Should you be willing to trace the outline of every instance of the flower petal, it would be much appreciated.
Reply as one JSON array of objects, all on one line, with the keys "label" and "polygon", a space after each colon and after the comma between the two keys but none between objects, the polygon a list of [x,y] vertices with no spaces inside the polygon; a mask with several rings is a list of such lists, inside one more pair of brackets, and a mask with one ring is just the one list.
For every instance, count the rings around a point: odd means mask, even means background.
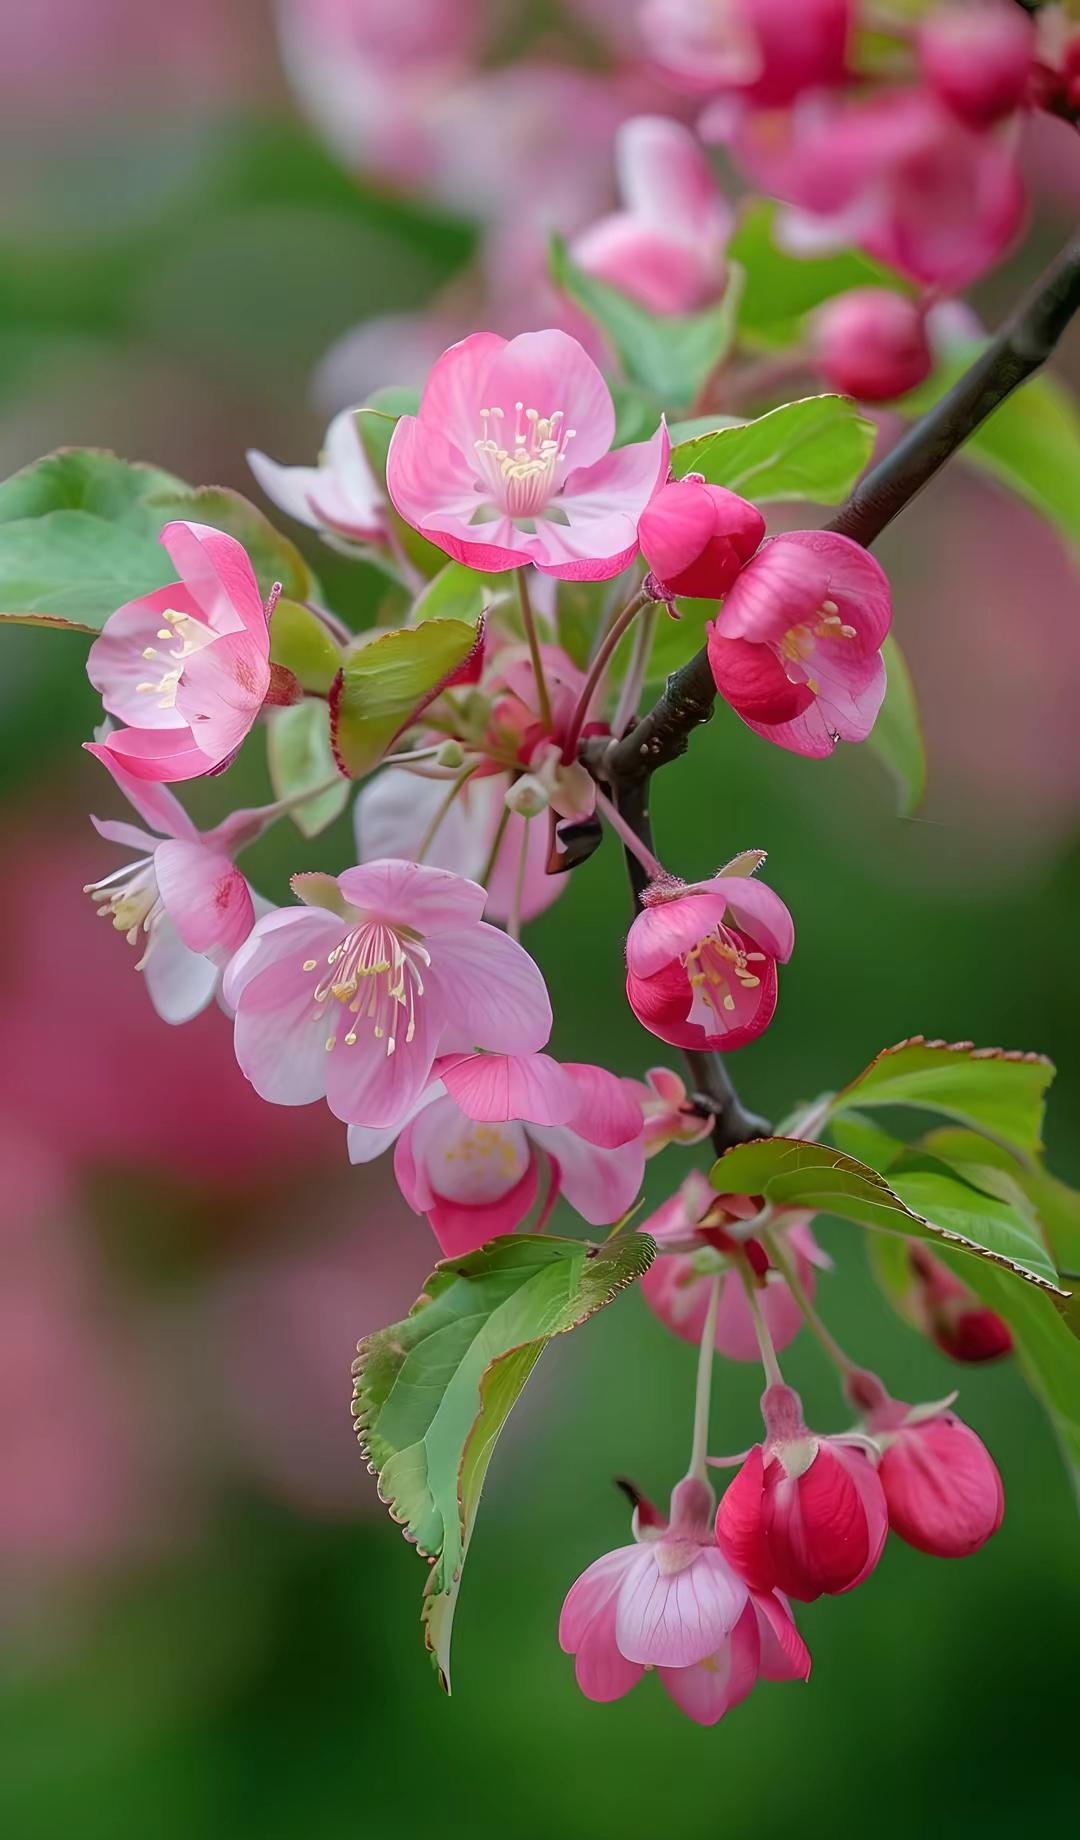
[{"label": "flower petal", "polygon": [[[609,452],[615,435],[615,408],[603,374],[576,338],[556,328],[517,335],[497,354],[483,384],[487,396],[476,400],[475,417],[481,406],[500,406],[510,419],[518,402],[547,420],[560,411],[563,431],[575,430],[570,449],[575,467],[587,467]],[[474,422],[472,439],[478,438],[481,429]]]},{"label": "flower petal", "polygon": [[640,1556],[641,1548],[635,1543],[605,1554],[592,1563],[572,1586],[564,1602],[559,1620],[558,1639],[563,1652],[573,1654],[578,1648],[590,1625],[608,1603],[612,1602],[631,1566]]},{"label": "flower petal", "polygon": [[575,1666],[575,1677],[579,1688],[586,1697],[597,1703],[610,1703],[622,1697],[634,1687],[642,1677],[643,1667],[629,1661],[619,1652],[615,1637],[617,1606],[613,1596],[587,1626],[577,1646]]},{"label": "flower petal", "polygon": [[581,1093],[572,1073],[544,1053],[526,1055],[471,1055],[438,1069],[447,1090],[466,1117],[479,1121],[523,1120],[542,1125],[564,1125],[580,1107]]},{"label": "flower petal", "polygon": [[194,824],[177,798],[162,784],[142,780],[129,773],[115,754],[95,743],[88,743],[85,749],[103,764],[125,797],[142,819],[162,837],[195,840],[199,834]]},{"label": "flower petal", "polygon": [[446,1022],[446,1034],[440,1048],[443,1053],[481,1048],[498,1053],[520,1053],[542,1049],[549,1039],[552,1023],[551,1006],[543,976],[526,950],[494,927],[483,923],[470,930],[441,936],[428,974],[437,988]]},{"label": "flower petal", "polygon": [[416,931],[426,938],[458,931],[481,921],[486,895],[481,885],[451,871],[400,858],[385,858],[346,870],[337,879],[342,894],[355,908]]},{"label": "flower petal", "polygon": [[265,609],[252,566],[244,546],[224,532],[196,522],[180,520],[166,524],[159,538],[201,611],[199,616],[221,635],[245,630],[266,645],[267,627]]},{"label": "flower petal", "polygon": [[251,933],[255,918],[251,894],[246,878],[227,856],[199,841],[167,841],[158,846],[153,860],[161,899],[182,940],[191,950],[200,953],[219,952],[231,957]]},{"label": "flower petal", "polygon": [[139,729],[154,730],[183,729],[185,721],[169,697],[144,686],[157,683],[167,669],[174,667],[176,643],[171,633],[162,639],[163,621],[168,613],[179,613],[197,624],[188,628],[189,639],[207,641],[212,637],[201,608],[183,584],[175,583],[124,604],[111,615],[89,649],[86,668],[90,683],[101,695],[105,709],[118,720]]},{"label": "flower petal", "polygon": [[431,432],[445,437],[471,460],[473,443],[483,435],[479,411],[496,399],[490,393],[489,381],[494,364],[507,347],[506,339],[492,332],[477,332],[459,341],[443,352],[430,371],[420,399],[418,419],[423,426],[425,440]]},{"label": "flower petal", "polygon": [[219,972],[210,960],[186,946],[166,915],[158,922],[144,972],[148,992],[156,1012],[166,1023],[178,1025],[193,1019],[211,1002],[219,980]]},{"label": "flower petal", "polygon": [[718,1547],[754,1591],[770,1592],[776,1583],[774,1560],[764,1532],[764,1465],[761,1445],[755,1445],[722,1496],[716,1516],[716,1538]]},{"label": "flower petal", "polygon": [[644,1146],[642,1137],[614,1148],[604,1149],[588,1142],[568,1126],[547,1127],[535,1126],[529,1131],[533,1140],[547,1151],[555,1166],[557,1182],[567,1201],[591,1225],[608,1225],[621,1218],[633,1204],[640,1191],[644,1170]]},{"label": "flower petal", "polygon": [[[606,1148],[613,1148],[636,1141],[643,1135],[644,1121],[640,1103],[627,1088],[624,1082],[604,1068],[584,1063],[565,1063],[563,1070],[576,1087],[577,1103],[570,1122],[575,1133],[592,1144]],[[551,1118],[535,1122],[557,1124],[567,1120]]]},{"label": "flower petal", "polygon": [[619,1592],[616,1626],[616,1643],[625,1658],[646,1665],[683,1668],[703,1660],[718,1650],[738,1620],[747,1601],[747,1588],[718,1549],[704,1546],[685,1569],[666,1574],[660,1571],[652,1547],[643,1547],[639,1561],[628,1573]]},{"label": "flower petal", "polygon": [[747,1605],[729,1638],[717,1652],[692,1666],[678,1669],[662,1668],[658,1670],[661,1683],[674,1703],[689,1717],[702,1726],[712,1726],[744,1700],[752,1690],[758,1676],[759,1641],[756,1621],[751,1606]]}]

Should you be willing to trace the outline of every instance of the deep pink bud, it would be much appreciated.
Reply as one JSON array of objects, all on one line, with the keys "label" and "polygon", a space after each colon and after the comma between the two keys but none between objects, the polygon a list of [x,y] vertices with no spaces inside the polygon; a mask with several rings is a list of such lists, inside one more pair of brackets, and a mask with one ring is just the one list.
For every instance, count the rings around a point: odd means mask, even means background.
[{"label": "deep pink bud", "polygon": [[673,595],[714,599],[722,596],[760,545],[765,533],[765,521],[756,508],[733,492],[697,479],[667,483],[659,490],[639,518],[638,532],[641,549],[655,576]]},{"label": "deep pink bud", "polygon": [[815,323],[815,356],[822,375],[831,388],[867,402],[884,402],[908,393],[929,375],[933,363],[922,310],[915,302],[887,289],[870,287],[839,296],[821,309]]},{"label": "deep pink bud", "polygon": [[910,1248],[910,1259],[916,1285],[910,1301],[912,1314],[941,1351],[955,1360],[967,1363],[979,1363],[1002,1357],[1012,1351],[1013,1339],[1007,1323],[985,1304],[947,1267],[923,1246]]},{"label": "deep pink bud", "polygon": [[974,0],[969,4],[957,4],[933,12],[918,31],[919,62],[925,83],[958,118],[975,128],[988,126],[1019,107],[1025,96],[1035,48],[1035,21],[1011,0]]},{"label": "deep pink bud", "polygon": [[802,1601],[845,1592],[864,1581],[879,1561],[889,1526],[883,1490],[870,1458],[860,1446],[837,1437],[820,1437],[806,1428],[798,1395],[785,1386],[771,1386],[762,1398],[767,1438],[754,1448],[722,1498],[716,1517],[716,1538],[722,1552],[755,1590],[777,1590]]},{"label": "deep pink bud", "polygon": [[962,1557],[977,1551],[1000,1526],[1004,1512],[1004,1491],[998,1470],[980,1438],[951,1411],[930,1407],[911,1408],[891,1399],[869,1417],[870,1429],[882,1448],[878,1472],[892,1530],[910,1545],[933,1556]]}]

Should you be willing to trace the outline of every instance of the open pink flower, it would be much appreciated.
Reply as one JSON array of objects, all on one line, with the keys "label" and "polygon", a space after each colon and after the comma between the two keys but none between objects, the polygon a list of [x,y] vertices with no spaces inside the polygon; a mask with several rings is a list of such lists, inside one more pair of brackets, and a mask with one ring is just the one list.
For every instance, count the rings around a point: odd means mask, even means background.
[{"label": "open pink flower", "polygon": [[805,90],[840,84],[845,74],[848,44],[854,26],[855,0],[759,0],[647,0],[640,15],[646,41],[656,61],[683,88],[692,93],[730,91],[754,105],[772,109],[785,106]]},{"label": "open pink flower", "polygon": [[639,1021],[661,1039],[679,1048],[732,1050],[758,1038],[771,1020],[777,1001],[777,963],[787,962],[794,945],[794,926],[786,906],[770,888],[746,874],[741,858],[706,882],[688,885],[672,879],[650,884],[626,941],[627,997]]},{"label": "open pink flower", "polygon": [[711,1115],[697,1111],[682,1079],[668,1068],[656,1067],[647,1071],[644,1082],[624,1081],[641,1105],[645,1121],[644,1144],[646,1157],[651,1158],[672,1143],[689,1146],[705,1140],[712,1128]]},{"label": "open pink flower", "polygon": [[639,519],[639,538],[643,554],[658,582],[673,595],[714,599],[726,594],[739,572],[757,550],[765,534],[765,520],[754,506],[734,493],[704,481],[698,475],[664,484]]},{"label": "open pink flower", "polygon": [[753,1449],[721,1499],[716,1519],[716,1538],[720,1549],[755,1590],[777,1590],[803,1601],[850,1590],[865,1580],[881,1558],[889,1523],[882,1485],[867,1453],[859,1443],[812,1433],[805,1425],[799,1396],[784,1385],[769,1386],[761,1401],[767,1438]]},{"label": "open pink flower", "polygon": [[498,1053],[528,1052],[544,1045],[551,1029],[551,1007],[542,975],[524,948],[482,920],[485,890],[460,875],[390,858],[349,869],[337,878],[317,873],[293,877],[293,889],[307,905],[277,911],[261,920],[227,971],[223,994],[236,1013],[235,1048],[241,1069],[263,1097],[275,1103],[300,1106],[325,1096],[332,1112],[345,1122],[386,1128],[401,1123],[424,1091],[437,1055],[483,1047]]},{"label": "open pink flower", "polygon": [[853,540],[827,532],[798,530],[769,540],[736,579],[715,622],[708,627],[708,656],[718,691],[748,726],[784,748],[816,759],[831,754],[838,740],[861,742],[870,733],[884,697],[887,676],[880,648],[892,620],[889,583],[879,564]]},{"label": "open pink flower", "polygon": [[913,1407],[885,1396],[868,1414],[868,1426],[881,1451],[878,1472],[892,1530],[913,1547],[935,1556],[962,1557],[977,1551],[1001,1525],[1004,1512],[1004,1492],[999,1472],[978,1435],[943,1404]]},{"label": "open pink flower", "polygon": [[358,433],[355,408],[346,408],[336,415],[329,426],[319,464],[315,467],[281,465],[256,449],[246,454],[251,471],[267,496],[286,513],[307,526],[351,542],[378,543],[386,533],[381,496]]},{"label": "open pink flower", "polygon": [[[456,1256],[515,1230],[532,1210],[546,1166],[545,1216],[561,1193],[590,1225],[610,1225],[624,1214],[639,1193],[644,1166],[643,1123],[640,1105],[617,1077],[594,1065],[558,1062],[536,1053],[453,1056],[435,1064],[436,1079],[423,1095],[398,1138],[394,1171],[405,1199],[415,1212],[426,1214],[445,1255]],[[368,1162],[386,1147],[392,1133],[352,1128],[348,1134],[351,1160]]]},{"label": "open pink flower", "polygon": [[575,1678],[585,1696],[605,1703],[622,1697],[638,1683],[646,1669],[655,1669],[668,1695],[695,1723],[711,1725],[747,1697],[757,1679],[807,1679],[811,1659],[783,1602],[772,1593],[750,1592],[714,1544],[711,1525],[713,1496],[708,1484],[687,1476],[672,1493],[670,1524],[649,1504],[639,1499],[634,1515],[635,1544],[617,1549],[594,1562],[574,1584],[563,1605],[559,1628],[560,1647],[575,1657]]},{"label": "open pink flower", "polygon": [[242,546],[228,535],[199,523],[179,521],[166,525],[160,539],[181,576],[180,581],[129,602],[112,614],[89,651],[87,671],[108,712],[127,725],[107,735],[100,745],[132,776],[149,781],[179,781],[222,770],[232,759],[263,706],[271,681],[268,620],[250,560]]},{"label": "open pink flower", "polygon": [[[714,1345],[726,1358],[743,1362],[759,1361],[759,1345],[741,1274],[725,1261],[741,1247],[725,1230],[730,1221],[751,1219],[759,1208],[754,1198],[717,1194],[701,1171],[692,1171],[673,1196],[640,1225],[655,1240],[659,1255],[639,1284],[645,1301],[667,1328],[688,1342],[699,1345],[705,1326],[713,1277],[721,1275]],[[803,1323],[802,1312],[782,1274],[762,1256],[758,1301],[776,1350],[781,1351],[794,1339]],[[830,1264],[810,1230],[811,1215],[805,1212],[783,1213],[775,1227],[793,1260],[805,1291],[813,1297],[817,1269]]]},{"label": "open pink flower", "polygon": [[666,117],[644,116],[629,120],[618,129],[615,142],[616,171],[623,209],[599,220],[575,239],[570,248],[577,265],[657,314],[689,314],[722,294],[726,278],[725,250],[734,224],[733,212],[719,189],[713,170],[699,142],[687,127]]},{"label": "open pink flower", "polygon": [[247,938],[256,919],[252,891],[232,859],[234,849],[250,838],[253,813],[239,812],[208,833],[200,833],[169,789],[129,774],[106,747],[90,743],[88,750],[102,761],[139,816],[157,835],[123,821],[90,819],[101,837],[137,851],[136,860],[85,888],[99,909],[141,954],[135,967],[144,973],[150,1000],[164,1021],[178,1025],[202,1012],[217,991],[225,965]]},{"label": "open pink flower", "polygon": [[455,559],[483,572],[498,572],[533,562],[541,572],[565,579],[600,580],[619,574],[637,555],[637,518],[667,471],[669,443],[663,424],[650,441],[612,450],[615,428],[614,406],[602,374],[577,341],[561,331],[547,330],[505,340],[492,333],[476,333],[447,350],[432,369],[416,416],[402,416],[394,431],[387,462],[387,490],[400,516]]}]

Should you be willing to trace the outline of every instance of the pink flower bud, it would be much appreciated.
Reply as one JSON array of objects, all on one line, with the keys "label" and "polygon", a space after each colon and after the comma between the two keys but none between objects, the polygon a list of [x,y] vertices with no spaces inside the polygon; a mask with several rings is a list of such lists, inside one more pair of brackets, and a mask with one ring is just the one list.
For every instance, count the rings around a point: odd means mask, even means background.
[{"label": "pink flower bud", "polygon": [[912,390],[929,375],[933,360],[927,337],[923,312],[914,301],[884,288],[865,288],[840,296],[820,309],[815,326],[815,357],[826,383],[833,389],[870,403],[892,400]]},{"label": "pink flower bud", "polygon": [[1035,22],[1012,0],[976,0],[970,4],[957,4],[937,10],[922,24],[918,34],[919,59],[924,82],[959,119],[974,127],[986,127],[1019,107],[1025,96],[1035,45]]},{"label": "pink flower bud", "polygon": [[962,1557],[977,1551],[1000,1526],[1004,1512],[1004,1491],[998,1470],[980,1438],[952,1412],[944,1409],[911,1408],[890,1399],[870,1415],[870,1428],[882,1448],[878,1472],[892,1530],[910,1545],[933,1556]]},{"label": "pink flower bud", "polygon": [[673,595],[712,599],[723,595],[760,545],[765,533],[765,521],[755,507],[731,491],[701,481],[682,480],[663,485],[640,516],[638,528],[640,547],[652,571]]},{"label": "pink flower bud", "polygon": [[806,1428],[798,1395],[785,1386],[771,1386],[762,1398],[766,1440],[754,1448],[722,1498],[716,1517],[716,1539],[721,1550],[755,1591],[777,1590],[802,1601],[847,1591],[864,1581],[880,1559],[889,1525],[883,1488],[869,1458],[859,1446],[837,1437],[820,1437]]},{"label": "pink flower bud", "polygon": [[955,1360],[967,1363],[982,1363],[1011,1353],[1014,1341],[1007,1323],[986,1305],[947,1267],[923,1246],[910,1248],[910,1260],[915,1282],[910,1304],[911,1314],[944,1354]]}]

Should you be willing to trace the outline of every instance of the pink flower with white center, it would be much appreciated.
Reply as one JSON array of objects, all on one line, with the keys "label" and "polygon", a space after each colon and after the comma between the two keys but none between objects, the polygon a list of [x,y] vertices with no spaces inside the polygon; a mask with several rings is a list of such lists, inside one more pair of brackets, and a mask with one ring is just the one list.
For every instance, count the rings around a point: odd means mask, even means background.
[{"label": "pink flower with white center", "polygon": [[[397,1139],[394,1170],[403,1195],[414,1212],[426,1214],[445,1256],[454,1257],[516,1230],[535,1205],[544,1168],[548,1171],[543,1220],[561,1193],[590,1225],[609,1225],[620,1219],[638,1196],[644,1168],[643,1123],[640,1105],[616,1076],[593,1065],[556,1062],[543,1053],[451,1056],[435,1064],[436,1079],[421,1097]],[[352,1161],[368,1162],[384,1150],[395,1133],[352,1127],[348,1134]]]},{"label": "pink flower with white center", "polygon": [[88,744],[88,750],[101,760],[134,809],[156,835],[124,821],[90,819],[101,837],[139,852],[135,861],[86,886],[100,913],[141,952],[135,968],[143,973],[153,1006],[165,1022],[177,1024],[189,1021],[209,1004],[219,987],[224,967],[250,934],[256,915],[251,887],[232,861],[234,850],[257,834],[260,813],[238,812],[210,832],[200,834],[175,796],[164,787],[130,775],[104,745]]},{"label": "pink flower with white center", "polygon": [[881,1482],[860,1440],[818,1436],[806,1428],[798,1395],[785,1385],[771,1385],[761,1399],[767,1438],[753,1449],[721,1499],[716,1519],[717,1545],[754,1590],[777,1590],[802,1601],[811,1601],[823,1594],[842,1594],[863,1582],[879,1562],[890,1523]]},{"label": "pink flower with white center", "polygon": [[[742,1362],[759,1361],[759,1345],[742,1278],[730,1259],[748,1249],[726,1231],[732,1221],[751,1219],[760,1210],[755,1198],[717,1194],[701,1171],[692,1171],[669,1200],[640,1225],[655,1240],[659,1255],[640,1282],[641,1295],[663,1324],[682,1339],[698,1346],[704,1331],[714,1274],[721,1273],[714,1346],[726,1358]],[[789,1345],[803,1325],[802,1311],[783,1276],[759,1249],[761,1270],[756,1298],[777,1351]],[[807,1294],[813,1297],[817,1269],[831,1264],[810,1231],[811,1214],[802,1211],[783,1214],[775,1225]]]},{"label": "pink flower with white center", "polygon": [[394,430],[387,461],[387,491],[401,517],[458,561],[484,572],[498,572],[532,563],[543,573],[570,580],[602,580],[620,573],[637,556],[637,518],[668,471],[669,440],[663,423],[649,441],[614,449],[615,409],[602,374],[577,341],[559,330],[523,334],[508,342],[492,333],[476,333],[447,350],[432,369],[416,416],[402,416]]},{"label": "pink flower with white center", "polygon": [[87,673],[109,713],[126,726],[109,734],[100,745],[131,775],[147,781],[178,781],[220,771],[230,763],[261,709],[271,685],[268,618],[249,558],[241,545],[228,535],[204,525],[181,521],[167,524],[160,537],[182,580],[129,602],[112,614],[88,653]]},{"label": "pink flower with white center", "polygon": [[428,1085],[436,1055],[481,1047],[506,1054],[542,1048],[551,1030],[551,1011],[544,980],[528,952],[482,919],[485,890],[460,876],[407,861],[388,859],[349,869],[337,878],[317,873],[295,876],[292,885],[305,906],[280,910],[260,920],[225,975],[224,997],[235,1013],[235,1047],[239,1066],[263,1098],[282,1105],[304,1105],[322,1097],[343,1122],[384,1128],[401,1124]]},{"label": "pink flower with white center", "polygon": [[673,596],[719,598],[729,590],[737,575],[758,549],[766,532],[765,520],[753,505],[727,489],[709,484],[697,475],[663,485],[639,519],[639,539],[644,557],[663,588]]},{"label": "pink flower with white center", "polygon": [[263,492],[280,508],[303,525],[348,542],[379,543],[385,537],[385,520],[380,491],[364,451],[357,428],[356,409],[346,407],[331,421],[317,467],[282,465],[258,450],[248,450],[247,461]]},{"label": "pink flower with white center", "polygon": [[618,129],[615,144],[616,173],[623,209],[599,220],[573,240],[570,251],[577,265],[657,314],[688,314],[720,296],[726,280],[725,250],[734,225],[734,214],[718,187],[712,168],[696,137],[684,125],[665,117],[645,116],[631,119]]},{"label": "pink flower with white center", "polygon": [[933,356],[927,335],[926,312],[920,304],[888,289],[871,287],[841,295],[824,305],[813,318],[813,356],[829,388],[872,404],[892,400],[919,386],[933,369]]},{"label": "pink flower with white center", "polygon": [[668,1068],[656,1067],[647,1071],[644,1082],[628,1081],[623,1082],[637,1097],[643,1111],[645,1123],[644,1137],[645,1155],[649,1159],[671,1144],[690,1146],[705,1140],[712,1128],[712,1117],[696,1108],[682,1079]]},{"label": "pink flower with white center", "polygon": [[[757,1038],[770,1023],[777,1001],[777,964],[788,961],[794,944],[794,926],[786,906],[772,890],[746,873],[746,858],[738,858],[706,883],[686,884],[671,878],[651,883],[642,897],[643,907],[630,928],[626,948],[628,1002],[640,1022],[661,1039],[679,1048],[733,1050]],[[756,851],[751,857],[758,865],[765,857]]]},{"label": "pink flower with white center", "polygon": [[976,128],[986,127],[1018,109],[1024,101],[1036,48],[1036,22],[1012,0],[967,0],[963,3],[939,7],[918,26],[917,45],[922,80],[959,119]]},{"label": "pink flower with white center", "polygon": [[1004,1493],[1000,1474],[978,1435],[942,1403],[912,1407],[883,1395],[867,1414],[868,1427],[881,1452],[877,1473],[885,1496],[890,1528],[909,1545],[934,1556],[961,1557],[975,1553],[1001,1525],[1004,1513]]},{"label": "pink flower with white center", "polygon": [[885,695],[886,671],[880,648],[892,622],[889,582],[879,564],[853,540],[824,531],[796,531],[769,540],[737,577],[707,635],[708,657],[718,692],[750,728],[778,745],[813,759],[828,756],[838,741],[860,742],[870,734]]},{"label": "pink flower with white center", "polygon": [[756,106],[772,109],[786,106],[805,90],[839,85],[846,74],[848,46],[854,27],[854,0],[773,0],[647,0],[641,11],[641,22],[647,45],[658,64],[683,88],[692,93],[727,91]]},{"label": "pink flower with white center", "polygon": [[688,1476],[673,1490],[669,1523],[646,1501],[638,1499],[632,1521],[636,1544],[617,1549],[594,1562],[575,1583],[564,1602],[559,1625],[560,1647],[575,1658],[575,1678],[585,1696],[603,1703],[624,1697],[648,1669],[655,1669],[668,1695],[686,1715],[701,1725],[712,1725],[748,1696],[757,1679],[807,1679],[811,1658],[782,1599],[770,1592],[751,1592],[714,1545],[711,1525],[714,1494],[707,1483]]}]

